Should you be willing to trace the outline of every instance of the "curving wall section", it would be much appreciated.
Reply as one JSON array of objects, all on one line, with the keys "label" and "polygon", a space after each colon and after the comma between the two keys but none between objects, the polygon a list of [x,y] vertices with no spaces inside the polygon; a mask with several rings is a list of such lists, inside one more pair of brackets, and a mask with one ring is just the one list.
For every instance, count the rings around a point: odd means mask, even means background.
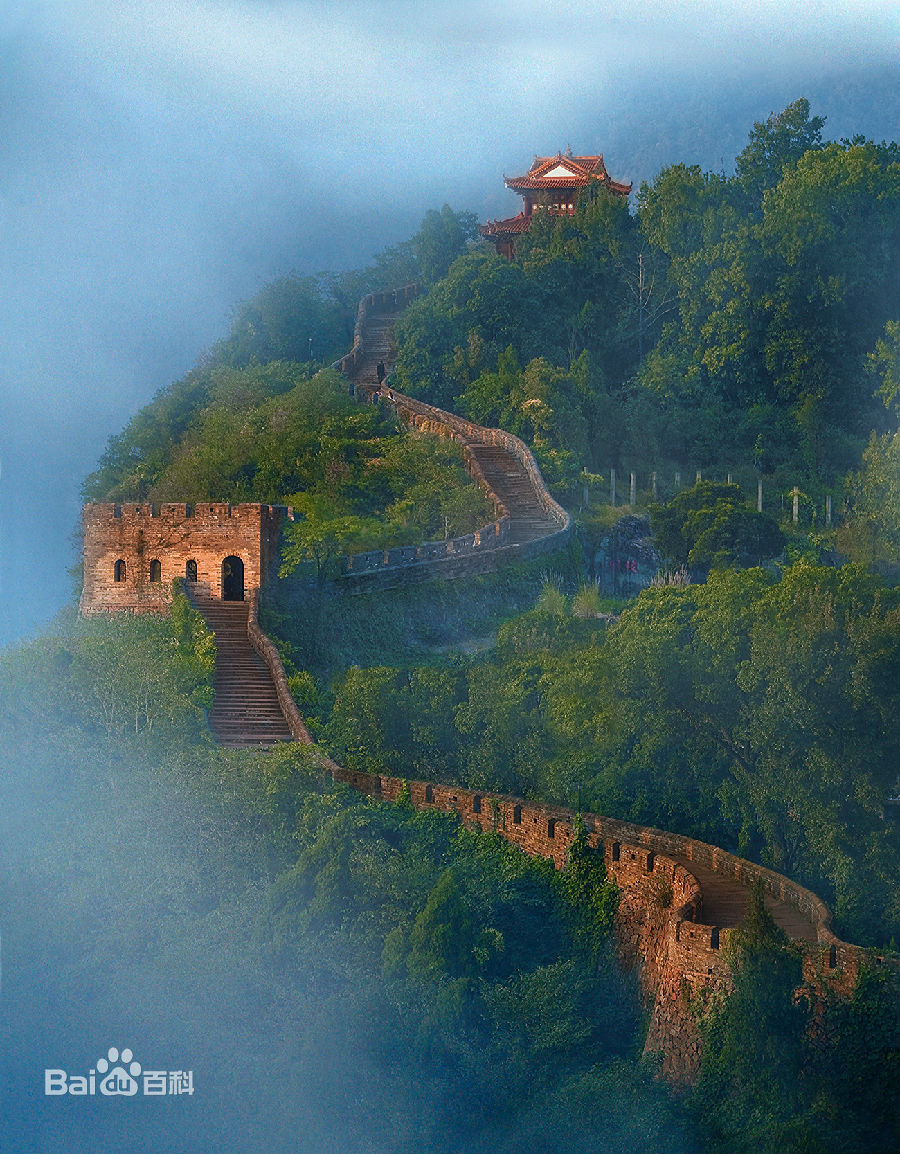
[{"label": "curving wall section", "polygon": [[[777,873],[695,839],[594,814],[583,815],[591,844],[603,851],[608,871],[622,890],[615,931],[622,960],[636,968],[643,993],[651,1011],[645,1050],[661,1052],[663,1073],[673,1082],[691,1083],[699,1072],[699,1036],[694,1008],[730,988],[731,974],[723,949],[754,884],[761,881],[771,913],[786,932],[801,944],[805,982],[814,995],[831,989],[849,996],[865,960],[884,965],[885,957],[841,941],[832,931],[830,911],[817,895]],[[412,805],[455,812],[470,829],[493,830],[528,853],[547,857],[562,869],[574,830],[574,812],[516,798],[423,782],[409,782]],[[488,429],[394,391],[387,382],[380,385],[356,383],[353,390],[365,400],[378,396],[392,403],[403,420],[419,429],[452,438],[461,444],[472,474],[492,494],[498,514],[494,550],[501,552],[509,535],[510,515],[471,462],[473,444],[499,445],[517,461],[533,488],[550,524],[540,541],[560,543],[569,532],[570,519],[548,492],[532,455],[521,440],[501,430]],[[368,336],[372,317],[389,305],[385,293],[366,299],[360,307],[353,351],[335,366],[352,377],[364,373],[377,343]],[[326,757],[324,767],[338,780],[373,796],[395,800],[406,783],[401,779],[345,770]],[[411,565],[433,557],[392,551],[348,558],[344,572]],[[446,556],[454,552],[454,543],[442,543]]]},{"label": "curving wall section", "polygon": [[[829,909],[814,893],[780,875],[695,839],[589,813],[584,819],[591,844],[603,852],[609,873],[622,890],[615,932],[622,961],[635,967],[651,1014],[645,1049],[661,1052],[663,1073],[673,1082],[691,1083],[699,1068],[699,1037],[691,1005],[728,991],[731,973],[722,952],[739,915],[722,916],[721,893],[746,895],[751,884],[761,880],[775,919],[802,944],[805,979],[813,992],[831,989],[850,994],[864,960],[874,965],[897,961],[840,941],[832,931]],[[272,674],[279,701],[294,741],[311,746],[312,739],[291,696],[278,650],[258,626],[258,590],[274,567],[281,528],[291,511],[264,506],[212,504],[191,509],[184,505],[138,506],[89,505],[85,507],[86,579],[81,611],[165,609],[167,582],[193,564],[195,577],[217,594],[224,554],[239,554],[244,561],[250,605],[247,628],[249,640]],[[393,391],[388,385],[362,386],[353,387],[362,400],[380,393],[411,426],[461,443],[468,469],[493,500],[496,521],[464,538],[347,557],[343,581],[357,581],[361,589],[378,587],[368,580],[402,572],[448,575],[473,571],[472,562],[480,558],[521,557],[564,543],[572,521],[548,492],[532,455],[522,440],[498,429],[488,429]],[[469,828],[496,832],[529,854],[545,856],[562,869],[576,824],[574,811],[498,794],[416,781],[408,783],[413,806],[456,812]],[[353,349],[333,367],[352,376],[366,373],[385,352],[386,313],[393,314],[418,293],[417,285],[372,295],[360,304]],[[510,542],[516,515],[491,487],[478,456],[487,447],[501,448],[517,465],[538,508],[535,536]],[[346,770],[324,756],[321,764],[337,780],[375,797],[395,800],[407,783],[403,779]],[[151,578],[150,562],[160,559],[174,570]]]},{"label": "curving wall section", "polygon": [[[382,400],[394,406],[401,420],[418,430],[456,441],[461,446],[465,468],[493,505],[495,520],[473,533],[453,539],[355,554],[342,559],[343,581],[365,589],[384,586],[385,580],[402,573],[408,579],[426,579],[432,576],[455,576],[491,568],[503,560],[521,560],[565,545],[571,530],[571,517],[550,494],[531,451],[521,439],[505,431],[483,426],[395,391],[388,381],[379,382],[375,370],[376,362],[391,360],[390,325],[404,306],[419,293],[419,286],[414,284],[392,292],[372,293],[360,302],[351,352],[331,366],[349,377],[352,392],[362,401]],[[522,482],[527,496],[516,508],[493,489],[478,454],[491,448],[503,450]],[[512,532],[525,514],[530,517],[528,534]]]},{"label": "curving wall section", "polygon": [[[594,814],[583,814],[590,844],[603,852],[608,872],[622,890],[615,928],[619,955],[625,964],[636,969],[650,1016],[645,1052],[660,1052],[662,1073],[673,1083],[692,1084],[699,1070],[700,1044],[694,1007],[730,989],[731,971],[723,951],[737,917],[727,926],[704,920],[704,907],[716,886],[716,877],[746,888],[761,879],[773,917],[798,941],[803,953],[804,977],[813,996],[831,990],[849,996],[863,964],[896,964],[896,959],[840,941],[832,932],[829,909],[814,893],[778,874],[695,839]],[[500,794],[348,770],[323,756],[323,766],[335,779],[371,796],[393,802],[408,785],[412,806],[457,813],[466,827],[484,832],[493,831],[528,853],[551,859],[557,868],[563,868],[575,828],[575,811]],[[696,875],[702,868],[705,881]]]},{"label": "curving wall section", "polygon": [[368,359],[373,359],[374,350],[370,348],[371,341],[372,319],[376,313],[387,310],[394,316],[421,292],[419,283],[414,282],[396,289],[374,292],[363,297],[358,307],[352,349],[340,359],[332,364],[332,368],[349,377]]}]

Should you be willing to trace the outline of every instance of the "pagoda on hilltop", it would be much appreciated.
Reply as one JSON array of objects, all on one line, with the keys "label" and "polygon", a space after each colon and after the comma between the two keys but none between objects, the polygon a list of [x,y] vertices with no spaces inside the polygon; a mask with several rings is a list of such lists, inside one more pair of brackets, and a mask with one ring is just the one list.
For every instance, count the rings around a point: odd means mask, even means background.
[{"label": "pagoda on hilltop", "polygon": [[502,220],[490,221],[480,227],[481,235],[494,243],[499,254],[511,259],[516,238],[526,232],[536,211],[546,211],[554,215],[574,215],[578,197],[586,190],[599,185],[615,195],[628,197],[633,185],[615,181],[607,173],[602,154],[590,156],[573,156],[570,149],[552,156],[535,157],[531,167],[525,175],[511,178],[504,177],[505,186],[522,196],[524,202],[522,211],[516,216]]}]

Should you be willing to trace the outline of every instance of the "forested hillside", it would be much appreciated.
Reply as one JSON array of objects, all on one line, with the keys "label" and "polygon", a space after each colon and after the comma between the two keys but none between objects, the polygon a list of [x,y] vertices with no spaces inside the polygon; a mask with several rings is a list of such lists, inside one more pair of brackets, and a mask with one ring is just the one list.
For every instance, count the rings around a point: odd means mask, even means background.
[{"label": "forested hillside", "polygon": [[672,1154],[693,1148],[679,1108],[640,1063],[640,1011],[631,985],[614,964],[609,933],[617,896],[592,854],[566,875],[494,838],[468,834],[449,815],[415,813],[408,805],[376,804],[324,778],[307,749],[292,744],[271,753],[221,750],[208,737],[202,711],[209,700],[211,642],[200,617],[179,598],[171,619],[59,620],[40,641],[0,658],[0,728],[6,771],[0,783],[0,831],[5,871],[0,896],[5,948],[4,1149],[42,1149],[43,1126],[66,1151],[93,1151],[122,1132],[120,1116],[71,1103],[63,1117],[31,1111],[34,1071],[76,1061],[87,1040],[129,1037],[145,1063],[164,1054],[195,1071],[196,1095],[159,1111],[136,1107],[128,1121],[132,1146],[195,1154],[199,1146],[237,1151],[511,1150],[552,1137],[576,1097],[584,1113],[573,1133],[624,1153],[644,1134]]},{"label": "forested hillside", "polygon": [[338,374],[327,368],[309,378],[306,367],[291,362],[275,361],[241,370],[216,368],[175,386],[135,418],[127,430],[111,444],[99,468],[86,482],[85,494],[109,501],[260,502],[293,506],[303,519],[297,527],[299,556],[316,555],[325,535],[328,554],[468,533],[491,519],[493,508],[466,475],[459,452],[452,444],[405,431],[396,420],[374,407],[362,408],[352,399]]},{"label": "forested hillside", "polygon": [[649,589],[608,629],[583,593],[567,597],[551,584],[532,610],[501,627],[497,648],[481,657],[446,665],[353,667],[337,681],[334,703],[320,733],[341,764],[529,796],[686,833],[764,863],[803,882],[824,896],[834,910],[840,932],[851,940],[874,945],[900,939],[897,827],[887,814],[886,800],[896,788],[900,711],[900,593],[854,566],[835,569],[798,562],[780,577],[761,569],[713,572],[705,584]]},{"label": "forested hillside", "polygon": [[[510,262],[476,239],[475,216],[445,207],[366,270],[334,277],[286,276],[237,308],[230,333],[116,435],[83,490],[92,501],[292,503],[301,515],[285,541],[286,570],[305,559],[319,572],[283,584],[260,611],[314,738],[342,765],[535,797],[696,837],[777,869],[821,894],[846,940],[890,951],[900,939],[900,589],[899,152],[896,144],[828,140],[803,99],[755,126],[731,176],[672,166],[628,204],[601,192],[564,219],[540,213]],[[693,1154],[893,1154],[899,1137],[896,973],[873,964],[850,1000],[796,998],[801,959],[756,904],[732,951],[734,996],[696,1012],[705,1047],[699,1086],[674,1097],[658,1079],[636,990],[614,961],[610,930],[618,896],[598,857],[579,840],[563,872],[442,815],[364,798],[332,783],[308,749],[290,745],[265,754],[216,748],[208,731],[215,643],[178,593],[169,618],[58,619],[40,639],[0,658],[2,918],[9,1043],[4,1052],[15,1150],[41,1150],[52,1127],[33,1106],[34,1070],[71,1061],[90,1043],[131,1040],[197,1069],[204,1088],[181,1111],[134,1111],[134,1147],[196,1154],[198,1133],[215,1149],[468,1154],[525,1150]],[[333,577],[338,552],[468,532],[492,515],[452,445],[404,429],[387,406],[358,404],[330,363],[350,346],[359,294],[416,280],[424,290],[397,324],[396,388],[522,436],[577,525],[568,549],[471,578],[351,597]],[[118,1122],[65,1104],[66,1152],[115,1146]],[[612,500],[610,469],[641,475],[633,501]]]},{"label": "forested hillside", "polygon": [[745,469],[815,489],[831,484],[856,465],[872,431],[883,434],[891,427],[883,400],[896,391],[897,324],[900,283],[896,237],[900,223],[900,153],[897,146],[862,140],[822,141],[823,121],[801,100],[755,127],[731,177],[680,164],[666,169],[637,195],[636,211],[601,189],[570,218],[538,214],[510,263],[483,249],[470,254],[409,311],[399,327],[398,387],[515,432],[533,444],[550,482],[570,487],[580,471],[693,469],[731,471]]},{"label": "forested hillside", "polygon": [[[576,840],[565,871],[523,854],[496,835],[468,833],[452,816],[369,799],[324,777],[307,748],[288,744],[271,753],[225,750],[212,744],[203,719],[211,678],[210,639],[199,616],[177,599],[172,618],[78,622],[65,615],[40,640],[0,658],[0,733],[6,770],[0,782],[0,833],[4,870],[0,899],[4,936],[4,1150],[88,1152],[116,1144],[186,1154],[208,1147],[240,1152],[508,1152],[532,1149],[626,1154],[638,1148],[669,1154],[803,1150],[889,1152],[894,1147],[895,987],[887,970],[869,973],[852,1001],[829,1001],[811,1033],[809,1003],[794,999],[801,963],[759,911],[739,940],[737,993],[704,1021],[707,1058],[697,1091],[677,1098],[655,1076],[655,1060],[640,1058],[644,1026],[635,988],[614,962],[610,930],[618,892],[605,878],[602,859]],[[43,1068],[92,1064],[111,1042],[131,1045],[142,1064],[191,1069],[196,1092],[188,1098],[106,1103],[91,1098],[34,1102]]]}]

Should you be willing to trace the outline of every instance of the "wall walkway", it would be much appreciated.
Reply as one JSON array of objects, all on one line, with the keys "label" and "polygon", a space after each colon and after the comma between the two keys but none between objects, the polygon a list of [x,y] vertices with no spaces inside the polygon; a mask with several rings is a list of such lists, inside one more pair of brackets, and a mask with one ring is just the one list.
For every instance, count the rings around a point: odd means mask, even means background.
[{"label": "wall walkway", "polygon": [[[637,969],[644,996],[652,1009],[645,1050],[661,1052],[663,1073],[673,1082],[692,1083],[699,1070],[699,1036],[693,1007],[729,990],[732,975],[722,952],[731,932],[746,917],[752,885],[761,881],[772,918],[802,950],[805,981],[815,993],[830,989],[850,994],[865,958],[882,965],[885,957],[840,941],[832,931],[830,911],[814,893],[778,874],[695,839],[592,814],[583,815],[591,844],[603,851],[608,872],[622,889],[616,928],[621,959]],[[485,428],[396,392],[388,379],[379,383],[376,365],[393,361],[390,326],[417,290],[412,285],[399,294],[373,294],[361,303],[352,353],[336,364],[361,400],[383,399],[395,406],[399,416],[414,427],[454,439],[462,445],[468,469],[493,500],[497,520],[476,544],[440,543],[444,552],[422,552],[379,551],[346,559],[344,580],[362,580],[419,566],[434,575],[454,558],[518,553],[527,557],[529,548],[556,547],[570,533],[570,519],[548,493],[528,447],[506,432]],[[456,812],[467,827],[496,832],[529,853],[545,856],[561,869],[574,832],[574,812],[515,798],[424,782],[410,782],[412,805]],[[326,758],[323,764],[335,779],[373,796],[395,800],[406,783],[402,779],[348,771]]]},{"label": "wall walkway", "polygon": [[[607,869],[622,890],[615,931],[622,961],[636,968],[651,1015],[645,1049],[662,1053],[662,1071],[672,1082],[691,1083],[699,1069],[699,1037],[692,1006],[729,991],[730,971],[722,952],[730,933],[746,913],[751,885],[761,880],[772,917],[803,950],[805,979],[813,991],[835,990],[850,994],[864,960],[881,965],[886,958],[840,941],[832,931],[829,910],[815,894],[780,875],[694,839],[589,813],[584,819],[591,845],[603,852]],[[413,549],[380,551],[347,558],[342,580],[362,592],[424,577],[461,575],[565,543],[571,520],[549,494],[527,445],[501,430],[488,429],[395,392],[388,382],[378,383],[376,366],[391,361],[390,327],[415,290],[414,286],[395,293],[373,294],[361,303],[353,350],[335,366],[345,373],[360,400],[384,399],[409,425],[460,442],[470,472],[492,499],[496,520],[474,535]],[[562,869],[575,827],[574,811],[501,795],[418,781],[409,783],[412,805],[458,813],[466,827],[497,833],[530,854],[545,856]],[[290,693],[277,649],[259,628],[256,612],[258,591],[253,588],[239,625],[245,635],[240,658],[246,671],[251,665],[244,647],[266,671],[276,705],[266,704],[271,726],[266,739],[313,743]],[[349,771],[322,755],[322,767],[338,781],[376,797],[395,800],[407,784],[400,778]],[[246,697],[230,707],[242,716],[230,719],[223,708],[217,722],[220,741],[236,744],[258,738]],[[222,650],[221,680],[227,688],[229,655]],[[211,621],[221,603],[202,606]],[[217,635],[230,629],[231,618],[217,627]]]},{"label": "wall walkway", "polygon": [[[622,889],[616,924],[616,937],[622,962],[636,969],[651,1017],[644,1051],[662,1053],[662,1073],[673,1083],[691,1084],[699,1071],[700,1043],[693,1007],[730,990],[731,973],[723,951],[730,934],[746,914],[752,884],[762,881],[767,907],[776,922],[802,950],[804,977],[814,995],[829,989],[849,996],[863,964],[881,965],[895,960],[841,941],[832,931],[829,909],[813,892],[768,869],[691,838],[594,814],[583,814],[590,844],[603,852],[608,873]],[[374,797],[395,801],[408,784],[412,806],[457,813],[467,829],[493,831],[530,854],[546,857],[562,869],[574,834],[576,814],[572,810],[490,792],[347,770],[323,756],[322,766],[336,780]]]},{"label": "wall walkway", "polygon": [[[344,559],[341,582],[363,592],[431,578],[469,575],[565,546],[571,531],[571,516],[551,497],[529,447],[519,438],[501,429],[488,428],[405,395],[391,387],[389,370],[394,358],[391,330],[394,322],[418,290],[414,284],[399,291],[372,294],[361,301],[352,351],[333,366],[347,377],[354,395],[362,402],[377,400],[393,405],[402,420],[416,429],[453,440],[461,446],[466,469],[492,503],[495,520],[471,534],[453,539],[353,555]],[[386,380],[379,382],[377,369],[380,362],[389,371]]]}]

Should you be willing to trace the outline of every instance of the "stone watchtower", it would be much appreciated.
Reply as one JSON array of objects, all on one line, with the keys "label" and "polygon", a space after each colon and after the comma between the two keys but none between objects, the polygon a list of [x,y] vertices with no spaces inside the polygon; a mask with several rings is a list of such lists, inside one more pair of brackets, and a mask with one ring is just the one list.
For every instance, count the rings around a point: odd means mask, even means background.
[{"label": "stone watchtower", "polygon": [[157,505],[96,503],[85,505],[83,512],[84,550],[84,584],[79,607],[82,614],[121,610],[135,612],[166,612],[171,596],[171,582],[178,577],[194,583],[200,592],[221,600],[240,601],[253,589],[263,589],[277,573],[282,526],[293,514],[287,507],[250,503],[207,503],[194,506],[178,503]]}]

